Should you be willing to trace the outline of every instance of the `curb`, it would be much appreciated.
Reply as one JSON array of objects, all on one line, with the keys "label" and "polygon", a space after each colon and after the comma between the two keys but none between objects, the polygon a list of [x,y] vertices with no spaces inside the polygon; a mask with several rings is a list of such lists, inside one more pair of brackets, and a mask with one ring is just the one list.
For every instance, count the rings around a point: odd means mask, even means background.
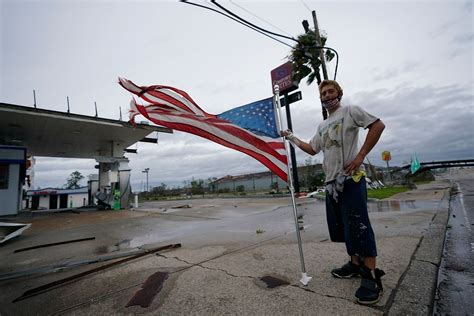
[{"label": "curb", "polygon": [[447,188],[446,192],[440,201],[436,212],[428,228],[423,235],[416,249],[413,254],[407,269],[402,275],[387,304],[387,315],[431,315],[433,310],[434,297],[437,286],[438,271],[440,266],[450,209],[449,205],[451,192],[451,188]]}]

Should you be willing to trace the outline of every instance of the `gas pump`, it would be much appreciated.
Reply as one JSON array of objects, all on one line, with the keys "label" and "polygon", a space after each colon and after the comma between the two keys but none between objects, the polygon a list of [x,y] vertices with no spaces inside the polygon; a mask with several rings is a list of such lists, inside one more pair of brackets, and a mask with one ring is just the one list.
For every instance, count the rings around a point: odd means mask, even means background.
[{"label": "gas pump", "polygon": [[98,201],[98,205],[107,209],[111,209],[118,210],[127,206],[130,192],[130,172],[131,170],[128,165],[129,160],[124,157],[119,158],[111,157],[99,157],[95,160],[99,162],[99,188],[97,193],[95,196]]}]

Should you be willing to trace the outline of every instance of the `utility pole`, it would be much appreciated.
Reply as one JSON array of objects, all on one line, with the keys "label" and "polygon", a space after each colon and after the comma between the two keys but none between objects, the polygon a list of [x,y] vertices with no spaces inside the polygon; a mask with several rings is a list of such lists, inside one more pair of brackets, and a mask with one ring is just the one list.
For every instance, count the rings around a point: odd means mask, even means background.
[{"label": "utility pole", "polygon": [[[316,45],[322,47],[322,43],[319,30],[316,14],[316,13],[313,9],[312,14],[315,31],[316,41]],[[320,49],[320,57],[323,75],[323,77],[326,81],[328,78],[327,70],[325,60],[324,53],[322,49]]]},{"label": "utility pole", "polygon": [[[312,14],[314,26],[315,40],[315,46],[318,47],[322,47],[322,43],[319,30],[316,14],[316,13],[313,9]],[[321,62],[321,66],[323,74],[323,77],[325,80],[329,78],[328,77],[325,59],[324,54],[324,52],[321,48],[319,51],[319,57]],[[309,29],[309,24],[307,20],[303,20],[302,23],[304,29],[307,34],[310,30]],[[322,106],[322,111],[323,119],[326,120],[328,115],[326,110]],[[317,81],[318,85],[318,89],[319,91],[319,86],[321,82],[321,78],[319,74],[319,72],[316,76]],[[312,58],[317,58],[316,56],[312,56]]]},{"label": "utility pole", "polygon": [[[319,30],[316,14],[316,13],[314,9],[312,12],[313,21],[315,30],[316,42],[316,46],[322,46],[322,43]],[[324,54],[323,49],[320,49],[320,54],[321,66],[324,80],[328,79],[327,71]],[[328,114],[325,108],[321,106],[322,108],[323,120],[327,120]],[[318,84],[318,92],[319,90],[319,82]]]}]

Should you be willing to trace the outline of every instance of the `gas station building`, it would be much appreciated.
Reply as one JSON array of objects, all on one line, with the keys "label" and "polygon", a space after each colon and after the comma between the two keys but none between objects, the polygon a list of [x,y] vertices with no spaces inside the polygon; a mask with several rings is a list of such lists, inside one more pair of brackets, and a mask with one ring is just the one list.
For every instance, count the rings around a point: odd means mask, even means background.
[{"label": "gas station building", "polygon": [[[87,205],[93,204],[95,197],[99,199],[99,204],[112,206],[114,200],[119,199],[121,207],[126,206],[131,192],[129,159],[124,156],[125,152],[136,153],[136,149],[127,149],[138,142],[146,142],[157,143],[156,133],[172,133],[172,129],[144,124],[133,124],[123,121],[69,113],[10,104],[0,103],[0,215],[15,215],[26,203],[26,191],[32,197],[26,207],[31,208],[34,204],[39,203],[34,196],[49,195],[50,199],[57,200],[57,204],[48,202],[58,208],[66,204],[69,208],[75,193],[51,188],[41,190],[43,194],[35,194],[34,190],[30,191],[34,184],[34,157],[50,157],[95,159],[97,163],[98,175],[93,179],[89,179],[87,190]],[[71,196],[67,201],[61,195]],[[84,199],[81,203],[77,202],[78,206],[82,206]]]}]

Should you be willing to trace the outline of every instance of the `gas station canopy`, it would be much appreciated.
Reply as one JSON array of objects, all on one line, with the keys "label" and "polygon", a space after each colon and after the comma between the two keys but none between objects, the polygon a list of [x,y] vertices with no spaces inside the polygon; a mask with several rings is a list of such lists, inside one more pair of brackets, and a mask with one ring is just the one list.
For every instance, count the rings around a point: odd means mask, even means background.
[{"label": "gas station canopy", "polygon": [[0,103],[0,145],[19,146],[26,147],[29,155],[35,156],[76,158],[113,157],[122,156],[128,147],[139,141],[156,142],[156,138],[146,138],[150,133],[157,132],[172,133],[172,129],[144,124],[133,125],[123,121],[35,108],[3,103]]}]

